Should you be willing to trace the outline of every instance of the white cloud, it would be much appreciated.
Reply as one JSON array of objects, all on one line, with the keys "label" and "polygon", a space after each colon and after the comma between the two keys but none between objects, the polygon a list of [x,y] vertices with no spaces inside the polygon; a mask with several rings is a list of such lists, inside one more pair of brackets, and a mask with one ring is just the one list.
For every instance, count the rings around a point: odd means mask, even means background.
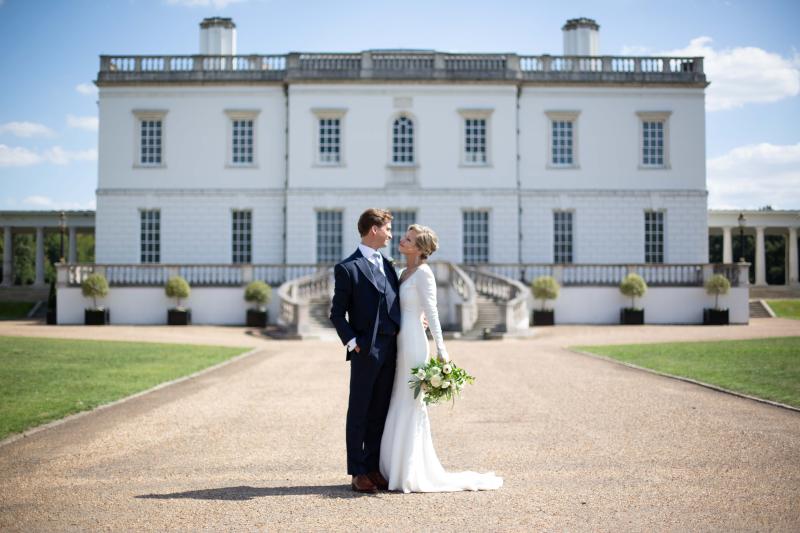
[{"label": "white cloud", "polygon": [[91,131],[98,131],[99,123],[98,117],[94,116],[76,116],[69,114],[67,116],[67,123],[69,127],[83,129]]},{"label": "white cloud", "polygon": [[11,147],[0,143],[0,167],[8,167],[29,166],[38,164],[42,162],[42,159],[40,155],[28,149],[21,147]]},{"label": "white cloud", "polygon": [[800,202],[800,143],[792,145],[775,145],[767,143],[761,143],[734,148],[724,155],[707,160],[709,199],[709,208],[725,209],[755,208],[768,204],[777,209],[796,209]]},{"label": "white cloud", "polygon": [[97,88],[94,84],[86,83],[83,83],[76,85],[75,90],[80,93],[86,95],[97,95]]},{"label": "white cloud", "polygon": [[92,161],[97,159],[97,150],[93,149],[74,151],[66,150],[59,146],[55,146],[45,151],[43,154],[46,160],[54,164],[61,165],[66,165],[73,161]]},{"label": "white cloud", "polygon": [[24,206],[36,209],[59,210],[92,210],[96,209],[96,201],[92,199],[84,203],[76,202],[70,202],[56,201],[51,198],[43,196],[28,196],[21,201]]},{"label": "white cloud", "polygon": [[97,149],[80,150],[74,151],[65,149],[60,146],[54,146],[40,153],[23,147],[11,147],[0,143],[0,167],[16,167],[31,166],[45,163],[49,163],[59,165],[66,165],[74,161],[93,161],[97,159]]},{"label": "white cloud", "polygon": [[171,5],[178,5],[190,7],[206,7],[213,6],[214,8],[221,9],[231,4],[244,2],[248,0],[167,0],[167,3]]},{"label": "white cloud", "polygon": [[51,137],[55,136],[55,132],[53,130],[42,124],[31,122],[18,122],[10,122],[0,125],[0,134],[5,133],[10,133],[18,137],[30,138],[31,137]]},{"label": "white cloud", "polygon": [[797,56],[789,58],[755,47],[738,47],[719,50],[712,48],[712,37],[702,36],[691,40],[688,46],[682,49],[660,52],[656,55],[673,56],[704,56],[704,69],[707,78],[711,83],[706,92],[706,106],[708,111],[714,111],[738,108],[749,103],[767,103],[777,101],[800,94],[800,63]]}]

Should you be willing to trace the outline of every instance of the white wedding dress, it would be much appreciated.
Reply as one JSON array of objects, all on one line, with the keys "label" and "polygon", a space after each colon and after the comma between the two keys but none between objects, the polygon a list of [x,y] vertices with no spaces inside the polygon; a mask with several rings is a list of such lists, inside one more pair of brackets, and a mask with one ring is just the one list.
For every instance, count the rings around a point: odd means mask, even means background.
[{"label": "white wedding dress", "polygon": [[447,473],[440,463],[433,446],[427,407],[422,400],[422,393],[416,400],[408,382],[411,376],[411,368],[424,364],[428,359],[428,340],[421,322],[423,310],[426,316],[439,353],[447,360],[437,309],[436,296],[436,284],[433,272],[427,264],[423,264],[400,285],[401,325],[397,340],[397,365],[390,403],[381,443],[379,467],[382,474],[389,482],[389,490],[401,490],[405,493],[414,492],[438,492],[497,489],[503,485],[503,479],[492,472],[483,474],[470,471]]}]

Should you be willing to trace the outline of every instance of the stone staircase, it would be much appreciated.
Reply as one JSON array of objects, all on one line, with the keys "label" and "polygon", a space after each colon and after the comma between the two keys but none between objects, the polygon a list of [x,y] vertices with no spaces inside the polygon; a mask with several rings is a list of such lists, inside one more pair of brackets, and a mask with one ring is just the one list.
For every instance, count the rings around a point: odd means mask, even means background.
[{"label": "stone staircase", "polygon": [[43,287],[43,288],[28,286],[14,286],[10,287],[0,287],[0,301],[4,301],[8,302],[12,301],[25,302],[30,302],[47,301],[49,293],[49,287]]},{"label": "stone staircase", "polygon": [[462,338],[467,339],[473,339],[482,338],[484,330],[487,328],[495,334],[502,334],[504,330],[501,317],[501,308],[497,300],[484,295],[478,295],[477,299],[478,311],[478,317],[473,329],[463,334]]},{"label": "stone staircase", "polygon": [[749,318],[772,318],[772,316],[769,312],[764,305],[761,300],[749,300]]}]

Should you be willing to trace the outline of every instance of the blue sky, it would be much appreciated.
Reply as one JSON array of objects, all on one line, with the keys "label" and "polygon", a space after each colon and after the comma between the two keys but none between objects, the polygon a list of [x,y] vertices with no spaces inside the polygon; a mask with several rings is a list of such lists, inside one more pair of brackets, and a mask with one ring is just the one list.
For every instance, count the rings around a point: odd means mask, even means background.
[{"label": "blue sky", "polygon": [[93,208],[96,183],[97,110],[94,86],[100,54],[192,54],[198,52],[198,23],[207,16],[231,16],[237,25],[238,53],[285,53],[291,51],[357,51],[373,48],[421,48],[460,52],[515,52],[523,54],[562,53],[561,25],[569,18],[588,16],[600,23],[600,53],[612,55],[642,55],[672,53],[706,56],[706,74],[712,83],[707,92],[707,146],[709,202],[710,208],[753,208],[768,204],[780,209],[800,209],[800,30],[800,0],[674,0],[670,2],[645,0],[541,1],[407,0],[403,2],[237,0],[0,0],[0,72],[4,72],[0,105],[0,210]]}]

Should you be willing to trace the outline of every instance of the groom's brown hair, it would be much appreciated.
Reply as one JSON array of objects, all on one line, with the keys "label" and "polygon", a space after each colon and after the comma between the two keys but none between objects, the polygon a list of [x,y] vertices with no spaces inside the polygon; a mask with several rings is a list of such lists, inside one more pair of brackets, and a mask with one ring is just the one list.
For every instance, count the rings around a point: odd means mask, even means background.
[{"label": "groom's brown hair", "polygon": [[394,218],[388,210],[374,208],[370,208],[362,213],[358,221],[358,229],[361,237],[364,237],[374,225],[382,226],[391,221]]}]

